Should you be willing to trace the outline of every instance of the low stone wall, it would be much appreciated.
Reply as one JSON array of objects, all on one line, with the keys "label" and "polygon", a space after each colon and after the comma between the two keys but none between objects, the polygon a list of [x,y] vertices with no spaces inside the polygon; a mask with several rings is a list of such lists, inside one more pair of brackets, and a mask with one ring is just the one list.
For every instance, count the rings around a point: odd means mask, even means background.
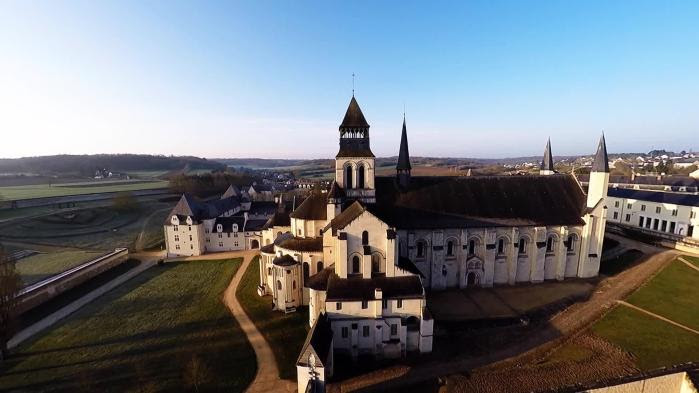
[{"label": "low stone wall", "polygon": [[54,276],[48,278],[24,288],[20,292],[18,296],[19,300],[18,310],[20,314],[40,305],[65,292],[81,284],[103,272],[108,270],[124,262],[128,259],[128,249],[124,248],[120,248]]}]

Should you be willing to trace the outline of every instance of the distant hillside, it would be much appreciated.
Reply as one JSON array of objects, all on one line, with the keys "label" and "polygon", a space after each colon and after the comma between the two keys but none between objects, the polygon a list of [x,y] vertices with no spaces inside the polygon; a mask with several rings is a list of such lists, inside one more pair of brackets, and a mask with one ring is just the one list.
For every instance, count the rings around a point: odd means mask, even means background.
[{"label": "distant hillside", "polygon": [[202,158],[186,156],[171,156],[120,154],[115,155],[107,154],[98,154],[96,155],[64,155],[29,157],[14,159],[0,159],[0,174],[19,174],[60,175],[93,176],[96,170],[104,169],[114,172],[137,171],[172,171],[185,169],[194,170],[220,170],[225,169],[225,165]]}]

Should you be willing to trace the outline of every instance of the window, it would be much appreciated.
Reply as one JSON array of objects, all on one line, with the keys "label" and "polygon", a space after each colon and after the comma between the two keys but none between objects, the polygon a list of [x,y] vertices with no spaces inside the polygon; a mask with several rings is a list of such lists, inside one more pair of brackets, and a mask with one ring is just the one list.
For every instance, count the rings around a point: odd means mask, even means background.
[{"label": "window", "polygon": [[317,272],[318,272],[322,271],[324,266],[322,261],[318,261],[317,264]]},{"label": "window", "polygon": [[359,165],[357,169],[357,188],[361,188],[362,190],[365,186],[365,170],[364,165]]},{"label": "window", "polygon": [[468,250],[468,255],[471,256],[475,254],[476,245],[476,241],[472,239],[472,240],[469,241]]},{"label": "window", "polygon": [[661,227],[661,231],[666,232],[667,230],[667,220],[662,220]]},{"label": "window", "polygon": [[222,233],[218,233],[218,238],[221,239],[222,237]]},{"label": "window", "polygon": [[272,275],[272,268],[270,268],[272,267],[268,268],[268,275]]},{"label": "window", "polygon": [[369,333],[370,331],[369,326],[363,326],[362,329],[362,333],[363,337],[369,337]]},{"label": "window", "polygon": [[649,217],[646,219],[645,226],[648,229],[650,229],[652,221],[650,217]]},{"label": "window", "polygon": [[174,238],[174,239],[177,243],[179,240],[179,235],[175,235]]},{"label": "window", "polygon": [[336,310],[341,310],[342,308],[342,303],[340,302],[336,302]]},{"label": "window", "polygon": [[693,210],[690,214],[690,218],[692,219],[696,218],[696,212],[694,211]]},{"label": "window", "polygon": [[442,265],[442,275],[446,277],[447,275],[447,269],[446,265]]},{"label": "window", "polygon": [[656,207],[656,214],[659,214],[661,211],[661,207]]},{"label": "window", "polygon": [[208,243],[210,243],[210,239],[208,236],[206,239],[207,244]]},{"label": "window", "polygon": [[219,247],[223,247],[223,242],[220,242],[218,243]]},{"label": "window", "polygon": [[646,209],[646,205],[642,204],[641,207],[641,211],[645,211]]},{"label": "window", "polygon": [[503,254],[504,252],[504,240],[505,239],[501,238],[498,240],[497,247],[497,253],[499,254]]},{"label": "window", "polygon": [[627,209],[632,209],[632,204],[630,203],[627,204]]},{"label": "window", "polygon": [[653,224],[653,228],[654,230],[658,230],[659,224],[659,219],[655,218]]},{"label": "window", "polygon": [[546,253],[553,253],[554,251],[554,246],[555,240],[553,236],[549,236],[547,240],[546,247]]},{"label": "window", "polygon": [[277,290],[282,290],[282,284],[280,280],[278,280],[277,283]]},{"label": "window", "polygon": [[631,216],[630,214],[626,214],[625,219],[626,222],[630,222]]},{"label": "window", "polygon": [[677,216],[678,214],[678,209],[674,209],[672,212],[672,216]]},{"label": "window", "polygon": [[381,256],[379,253],[375,253],[371,255],[372,269],[372,273],[380,273],[381,271]]},{"label": "window", "polygon": [[367,309],[368,307],[368,302],[367,300],[363,300],[361,303],[361,308],[363,309]]},{"label": "window", "polygon": [[178,231],[178,227],[176,224],[174,227],[174,231]]},{"label": "window", "polygon": [[353,187],[352,167],[348,164],[345,168],[345,188],[348,189],[354,188]]},{"label": "window", "polygon": [[193,249],[193,245],[191,244],[190,244],[190,249],[194,250]]},{"label": "window", "polygon": [[519,254],[526,254],[527,250],[526,251],[527,244],[527,240],[524,238],[520,238],[519,244],[518,247],[519,247],[518,250]]},{"label": "window", "polygon": [[451,240],[447,242],[447,256],[454,256],[454,242]]},{"label": "window", "polygon": [[363,231],[362,234],[362,245],[368,245],[369,243],[369,239],[368,241],[369,236],[368,235],[368,231]]},{"label": "window", "polygon": [[208,234],[209,232],[208,228],[205,228],[205,233]]},{"label": "window", "polygon": [[234,243],[235,248],[236,247],[240,246],[239,245],[239,244],[236,240]]},{"label": "window", "polygon": [[387,309],[388,307],[388,300],[386,299],[382,299],[382,307],[383,309]]},{"label": "window", "polygon": [[573,234],[572,234],[568,236],[567,252],[570,253],[574,253],[576,244],[577,236]]},{"label": "window", "polygon": [[424,258],[425,256],[425,251],[426,245],[424,241],[418,241],[416,247],[417,245],[417,257],[420,258]]},{"label": "window", "polygon": [[189,227],[188,225],[188,230],[191,231],[192,229],[191,224]]},{"label": "window", "polygon": [[292,281],[292,289],[294,289],[295,291],[296,287],[296,281],[294,281],[296,280]]},{"label": "window", "polygon": [[179,244],[178,246],[177,244],[175,247],[176,250],[179,250],[180,248]]},{"label": "window", "polygon": [[402,299],[398,299],[396,305],[397,308],[402,308],[403,303]]},{"label": "window", "polygon": [[619,201],[615,201],[615,206],[614,204],[615,208],[617,208],[619,207]]},{"label": "window", "polygon": [[391,324],[390,333],[393,336],[397,335],[398,329],[398,325],[396,324]]},{"label": "window", "polygon": [[614,220],[618,219],[618,212],[614,212],[613,215],[613,219],[616,219]]},{"label": "window", "polygon": [[643,216],[639,216],[639,221],[638,225],[639,227],[643,227],[644,222],[644,218]]},{"label": "window", "polygon": [[355,255],[352,259],[352,273],[356,273],[354,274],[360,273],[360,257]]},{"label": "window", "polygon": [[348,327],[343,327],[342,326],[341,331],[342,338],[348,338]]},{"label": "window", "polygon": [[189,240],[192,241],[192,235],[189,235]]},{"label": "window", "polygon": [[676,223],[674,222],[670,222],[670,227],[669,231],[670,233],[674,233],[675,231]]}]

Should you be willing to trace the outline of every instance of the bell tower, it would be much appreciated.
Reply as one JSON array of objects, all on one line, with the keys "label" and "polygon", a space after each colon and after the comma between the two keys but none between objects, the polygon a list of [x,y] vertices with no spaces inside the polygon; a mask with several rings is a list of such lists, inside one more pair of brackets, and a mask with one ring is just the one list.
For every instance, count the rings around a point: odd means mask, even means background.
[{"label": "bell tower", "polygon": [[336,158],[335,180],[344,191],[347,200],[357,200],[367,203],[375,203],[375,157],[370,149],[369,126],[353,94],[343,120],[339,127],[340,139],[339,143],[340,148]]}]

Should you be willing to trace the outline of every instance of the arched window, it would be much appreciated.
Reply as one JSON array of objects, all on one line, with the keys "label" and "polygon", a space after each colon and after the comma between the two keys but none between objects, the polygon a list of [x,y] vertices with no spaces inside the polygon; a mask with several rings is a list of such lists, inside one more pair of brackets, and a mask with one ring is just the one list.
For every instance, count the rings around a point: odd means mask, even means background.
[{"label": "arched window", "polygon": [[351,189],[353,184],[353,180],[352,169],[351,165],[347,165],[345,168],[345,188],[347,189]]},{"label": "arched window", "polygon": [[322,261],[318,261],[317,264],[317,272],[321,272],[319,271],[323,270],[323,268],[324,266]]},{"label": "arched window", "polygon": [[546,253],[550,254],[554,252],[555,244],[555,238],[554,236],[550,236],[547,238],[546,247]]},{"label": "arched window", "polygon": [[418,241],[416,245],[417,251],[417,257],[420,258],[425,258],[426,244],[424,241]]},{"label": "arched window", "polygon": [[296,283],[295,279],[292,283],[292,289],[295,290],[296,288]]},{"label": "arched window", "polygon": [[303,272],[304,282],[309,278],[310,272],[309,266],[308,262],[304,262],[303,265]]},{"label": "arched window", "polygon": [[360,273],[360,257],[355,255],[352,260],[352,273]]},{"label": "arched window", "polygon": [[568,236],[567,247],[567,252],[570,253],[574,253],[577,239],[577,237],[575,234],[571,234]]},{"label": "arched window", "polygon": [[475,239],[471,239],[469,242],[468,247],[468,255],[470,256],[475,255],[477,242],[476,241]]},{"label": "arched window", "polygon": [[497,253],[500,254],[504,254],[504,252],[505,242],[503,238],[501,238],[498,240],[497,247]]},{"label": "arched window", "polygon": [[454,256],[454,242],[451,240],[450,239],[447,243],[447,256]]},{"label": "arched window", "polygon": [[281,291],[282,289],[282,285],[281,280],[278,280],[277,283],[277,290]]},{"label": "arched window", "polygon": [[367,245],[369,244],[369,240],[368,231],[363,231],[362,234],[362,245]]},{"label": "arched window", "polygon": [[527,252],[527,239],[525,238],[520,238],[519,243],[519,248],[518,250],[519,254],[526,254]]},{"label": "arched window", "polygon": [[381,266],[382,256],[378,253],[374,253],[371,260],[372,262],[372,273],[380,273],[381,271]]},{"label": "arched window", "polygon": [[361,189],[365,188],[365,170],[364,165],[359,165],[357,169],[357,188]]}]

